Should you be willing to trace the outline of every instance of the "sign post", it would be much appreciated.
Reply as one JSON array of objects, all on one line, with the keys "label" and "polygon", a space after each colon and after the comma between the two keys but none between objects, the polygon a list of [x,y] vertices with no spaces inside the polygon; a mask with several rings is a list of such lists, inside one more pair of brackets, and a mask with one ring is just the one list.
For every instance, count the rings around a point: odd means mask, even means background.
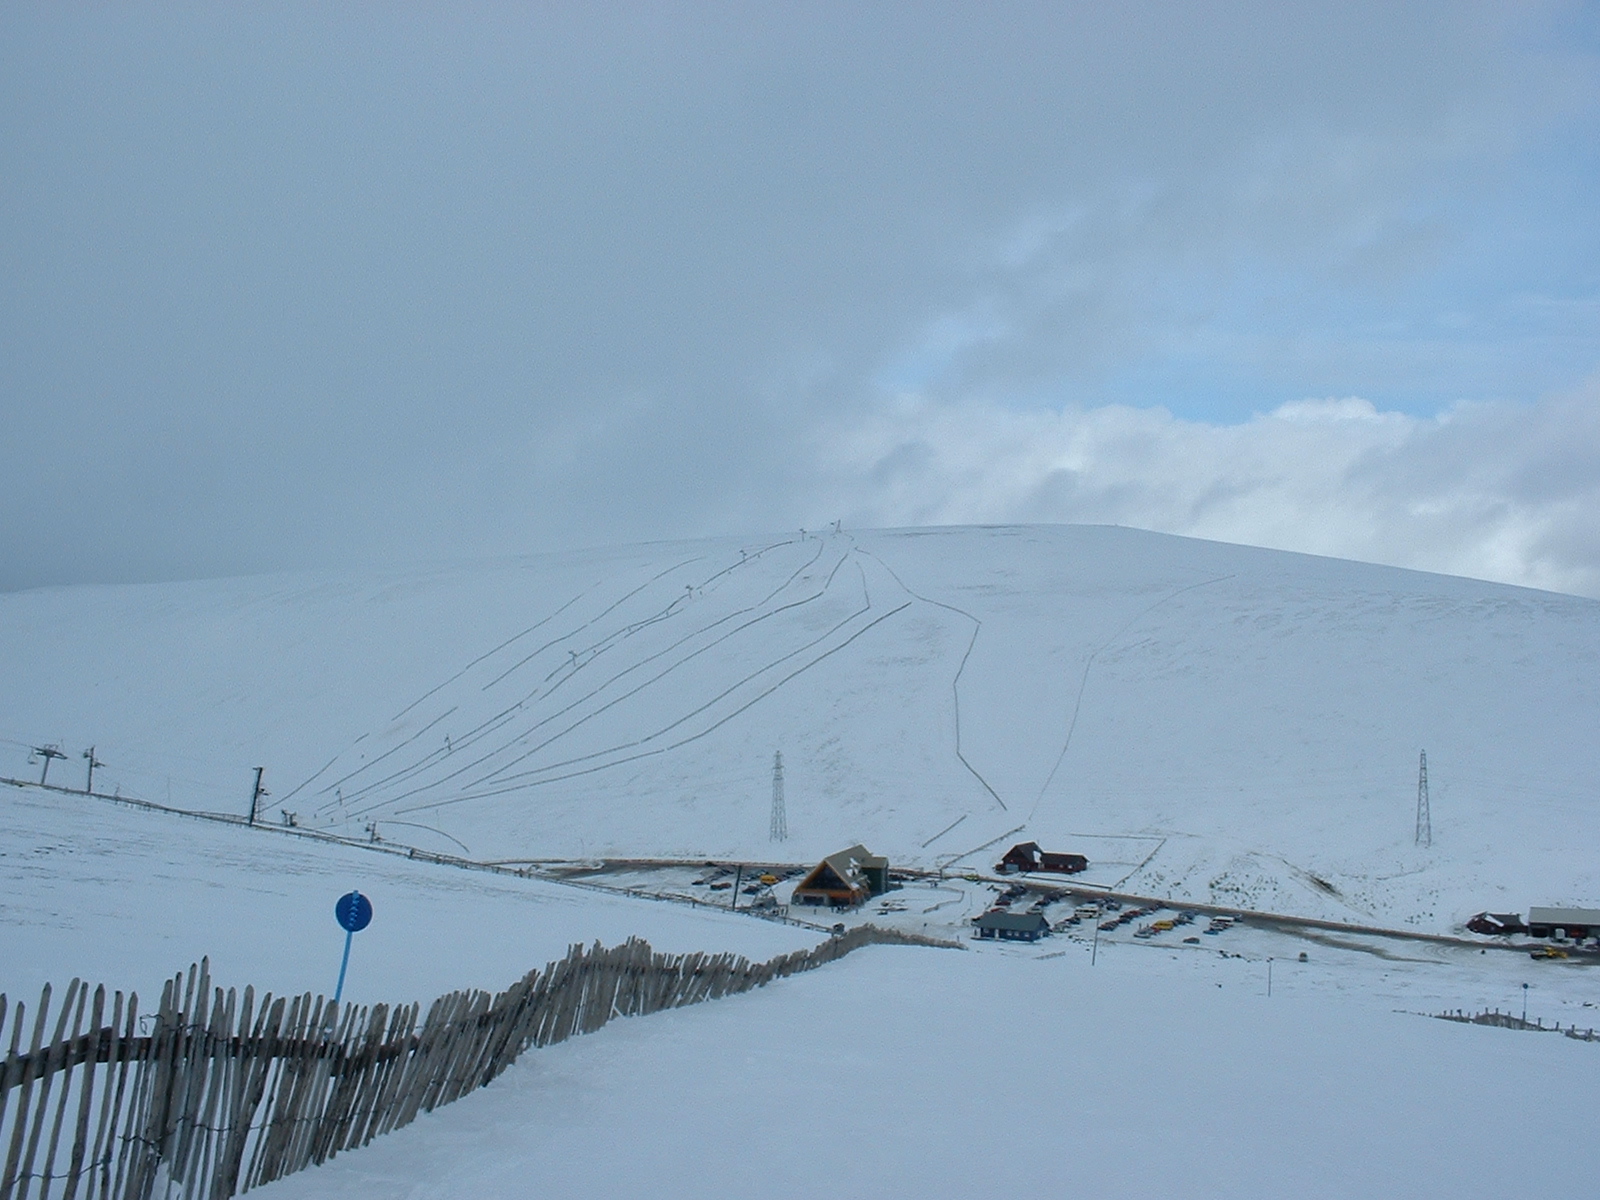
[{"label": "sign post", "polygon": [[347,933],[334,1001],[337,1005],[341,998],[354,933],[367,927],[372,918],[373,912],[370,900],[358,891],[353,891],[341,897],[336,903],[335,913],[338,923]]}]

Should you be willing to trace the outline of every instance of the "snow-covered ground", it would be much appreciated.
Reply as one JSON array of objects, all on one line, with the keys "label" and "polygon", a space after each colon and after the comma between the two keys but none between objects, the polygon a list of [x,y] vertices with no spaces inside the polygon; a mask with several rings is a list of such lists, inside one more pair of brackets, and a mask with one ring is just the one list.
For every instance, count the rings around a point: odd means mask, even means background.
[{"label": "snow-covered ground", "polygon": [[816,932],[775,923],[727,917],[661,902],[631,900],[535,880],[507,878],[261,830],[147,812],[99,800],[0,785],[0,991],[32,1003],[44,981],[60,985],[75,976],[140,993],[143,1006],[154,1006],[163,979],[208,955],[218,985],[333,995],[344,945],[332,911],[338,897],[354,888],[371,898],[375,918],[353,943],[345,995],[356,1003],[423,1001],[460,988],[503,989],[528,970],[558,958],[575,942],[615,944],[637,934],[665,952],[732,951],[760,960],[816,943]]},{"label": "snow-covered ground", "polygon": [[[1010,838],[1088,853],[1097,877],[1140,892],[1444,931],[1479,909],[1522,910],[1532,903],[1600,902],[1597,720],[1600,716],[1600,602],[1477,582],[1106,527],[1014,527],[816,535],[655,545],[368,577],[286,576],[149,586],[51,589],[0,596],[0,775],[30,777],[29,748],[56,741],[70,757],[52,766],[52,781],[81,778],[89,745],[103,762],[96,785],[182,806],[243,812],[257,764],[266,768],[269,819],[294,811],[303,824],[437,850],[495,859],[646,855],[766,858],[773,751],[785,753],[790,860],[804,861],[860,840],[899,863],[981,865]],[[1428,750],[1435,845],[1413,846],[1417,755]]]},{"label": "snow-covered ground", "polygon": [[1332,997],[1288,979],[1267,999],[1259,970],[1224,978],[1162,971],[1133,953],[1089,967],[1086,959],[872,947],[825,969],[728,1000],[608,1026],[598,1034],[530,1055],[498,1082],[396,1136],[262,1191],[263,1197],[518,1197],[531,1194],[696,1197],[729,1190],[795,1198],[825,1187],[943,1198],[1009,1194],[1159,1197],[1576,1197],[1592,1195],[1600,1154],[1591,1132],[1600,1047],[1559,1036],[1457,1025]]},{"label": "snow-covered ground", "polygon": [[[38,778],[31,747],[60,743],[49,782],[79,784],[94,745],[97,789],[203,811],[245,812],[255,765],[266,767],[268,822],[292,811],[306,830],[503,862],[630,856],[802,863],[856,841],[947,877],[909,882],[880,920],[963,939],[965,950],[878,948],[744,996],[633,1021],[530,1055],[493,1086],[331,1165],[272,1185],[281,1196],[701,1195],[730,1185],[784,1197],[840,1185],[948,1196],[1010,1190],[1156,1196],[1577,1196],[1593,1192],[1599,1043],[1437,1021],[1420,1014],[1495,1007],[1586,1030],[1600,1023],[1600,967],[1397,939],[1241,927],[1185,945],[1187,926],[1146,940],[1076,929],[1034,945],[977,944],[963,934],[991,891],[961,877],[1025,838],[1090,856],[1082,881],[1150,895],[1444,932],[1477,910],[1599,901],[1600,603],[1476,582],[1105,528],[1004,528],[844,534],[651,546],[369,577],[275,577],[154,586],[54,589],[0,596],[0,776]],[[578,942],[642,936],[663,950],[733,950],[760,959],[815,942],[817,930],[540,879],[462,869],[295,834],[171,815],[31,786],[0,785],[0,989],[24,1000],[75,975],[155,996],[161,979],[205,953],[220,984],[331,992],[342,946],[331,904],[352,887],[373,897],[377,917],[356,939],[346,994],[355,1002],[423,1000],[458,987],[500,988]],[[593,880],[696,895],[692,870],[642,868]],[[1428,749],[1434,845],[1413,845],[1417,753]],[[768,840],[772,755],[784,752],[789,841]]]}]

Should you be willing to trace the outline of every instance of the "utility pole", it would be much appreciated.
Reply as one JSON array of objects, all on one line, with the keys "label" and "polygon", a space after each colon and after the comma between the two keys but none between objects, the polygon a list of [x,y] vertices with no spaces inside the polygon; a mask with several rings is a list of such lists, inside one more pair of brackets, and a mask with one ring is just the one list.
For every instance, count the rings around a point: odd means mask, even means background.
[{"label": "utility pole", "polygon": [[1416,819],[1415,844],[1426,847],[1431,847],[1431,823],[1426,752],[1424,748],[1420,757]]},{"label": "utility pole", "polygon": [[57,744],[51,744],[32,748],[34,754],[42,757],[43,761],[40,784],[45,786],[49,765],[53,759],[65,759],[66,756]]},{"label": "utility pole", "polygon": [[106,765],[95,758],[95,748],[92,746],[83,752],[82,757],[87,760],[87,775],[85,789],[85,794],[92,794],[93,773],[96,767]]},{"label": "utility pole", "polygon": [[741,862],[737,867],[735,880],[732,893],[732,900],[730,906],[730,910],[736,910],[742,879],[743,866]]},{"label": "utility pole", "polygon": [[249,812],[248,824],[253,826],[256,822],[260,800],[270,794],[262,785],[263,767],[257,766],[255,770],[255,776]]},{"label": "utility pole", "polygon": [[781,751],[777,751],[774,758],[772,803],[770,831],[770,841],[781,842],[786,840],[787,832],[784,792],[784,781]]}]

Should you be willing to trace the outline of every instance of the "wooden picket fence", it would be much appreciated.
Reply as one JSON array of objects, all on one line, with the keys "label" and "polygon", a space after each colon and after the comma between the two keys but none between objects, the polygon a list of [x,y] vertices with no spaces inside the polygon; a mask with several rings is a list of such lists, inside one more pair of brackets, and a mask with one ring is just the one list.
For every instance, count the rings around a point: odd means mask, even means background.
[{"label": "wooden picket fence", "polygon": [[26,1006],[0,997],[0,1046],[9,1046],[0,1065],[0,1200],[49,1197],[143,1200],[155,1196],[221,1200],[358,1147],[494,1079],[525,1050],[597,1030],[613,1017],[641,1015],[737,993],[828,963],[869,942],[929,944],[927,940],[865,925],[808,949],[756,964],[734,954],[662,955],[638,938],[612,948],[573,946],[565,958],[527,975],[503,993],[459,991],[434,1000],[423,1017],[419,1005],[340,1006],[319,996],[276,997],[213,987],[205,960],[166,982],[156,1013],[140,1016],[137,997],[71,981],[51,1023],[52,988],[45,986],[26,1035]]},{"label": "wooden picket fence", "polygon": [[1458,1022],[1532,1031],[1564,1033],[1566,1037],[1588,1042],[1600,1041],[1600,1035],[1594,1028],[1580,1029],[1574,1023],[1563,1029],[1558,1023],[1548,1026],[1544,1025],[1542,1016],[1531,1020],[1494,1009],[1486,1009],[1476,1013],[1469,1013],[1458,1009],[1432,1015],[1441,1019]]}]

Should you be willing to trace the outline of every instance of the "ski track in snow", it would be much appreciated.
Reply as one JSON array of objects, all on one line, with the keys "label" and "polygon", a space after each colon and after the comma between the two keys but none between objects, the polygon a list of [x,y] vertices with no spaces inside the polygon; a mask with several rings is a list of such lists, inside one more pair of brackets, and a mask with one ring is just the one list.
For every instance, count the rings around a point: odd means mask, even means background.
[{"label": "ski track in snow", "polygon": [[[745,685],[809,649],[813,649],[872,609],[863,578],[863,605],[812,642],[745,675],[706,704],[634,741],[615,744],[586,756],[549,763],[508,778],[504,774],[612,708],[663,681],[695,659],[762,622],[791,609],[803,607],[824,596],[834,577],[833,572],[821,591],[757,616],[674,662],[652,678],[615,697],[489,772],[461,785],[462,794],[447,802],[452,803],[504,793],[504,789],[484,791],[485,786],[497,780],[502,783],[557,771],[593,758],[619,754],[656,740],[709,709]],[[636,663],[617,672],[586,695],[534,722],[515,738],[502,743],[469,764],[426,786],[403,792],[385,801],[393,806],[468,773],[520,745],[540,729],[596,697],[643,664]],[[698,629],[646,662],[650,661],[738,616],[734,613]],[[438,806],[438,802],[423,806],[396,810],[404,813]],[[797,570],[789,582],[801,573]]]},{"label": "ski track in snow", "polygon": [[1078,720],[1094,662],[1099,655],[1113,646],[1142,619],[1178,596],[1196,589],[1225,581],[1233,576],[1222,576],[1177,588],[1131,618],[1109,638],[1090,653],[1085,663],[1071,714],[1061,748],[1029,813],[1029,822],[1035,818],[1044,798],[1067,756]]},{"label": "ski track in snow", "polygon": [[[1475,910],[1600,901],[1600,872],[1579,849],[1600,834],[1592,789],[1600,671],[1600,604],[1499,586],[1119,530],[1002,528],[818,535],[629,548],[389,579],[247,580],[0,596],[0,668],[12,684],[0,702],[0,754],[20,758],[44,736],[96,745],[106,788],[163,799],[148,783],[171,777],[181,806],[237,811],[247,789],[219,796],[208,779],[247,780],[251,763],[294,783],[274,803],[316,827],[356,832],[355,822],[389,823],[388,837],[425,848],[494,845],[507,856],[558,857],[596,848],[612,854],[765,855],[771,751],[786,755],[793,854],[803,858],[861,840],[903,862],[948,862],[953,835],[985,845],[1027,814],[1023,834],[1051,848],[1087,850],[1094,880],[1226,903],[1273,900],[1334,918],[1350,914],[1445,929]],[[1426,746],[1434,773],[1435,850],[1410,845],[1416,752]],[[1069,765],[1071,805],[1059,802]]]},{"label": "ski track in snow", "polygon": [[958,614],[973,623],[973,631],[951,682],[951,687],[954,715],[954,752],[961,764],[981,785],[1003,812],[1010,810],[999,794],[965,756],[962,746],[960,702],[960,683],[982,628],[982,621],[970,612],[920,594],[908,587],[894,570],[876,554],[871,554],[907,593],[926,603]]}]

